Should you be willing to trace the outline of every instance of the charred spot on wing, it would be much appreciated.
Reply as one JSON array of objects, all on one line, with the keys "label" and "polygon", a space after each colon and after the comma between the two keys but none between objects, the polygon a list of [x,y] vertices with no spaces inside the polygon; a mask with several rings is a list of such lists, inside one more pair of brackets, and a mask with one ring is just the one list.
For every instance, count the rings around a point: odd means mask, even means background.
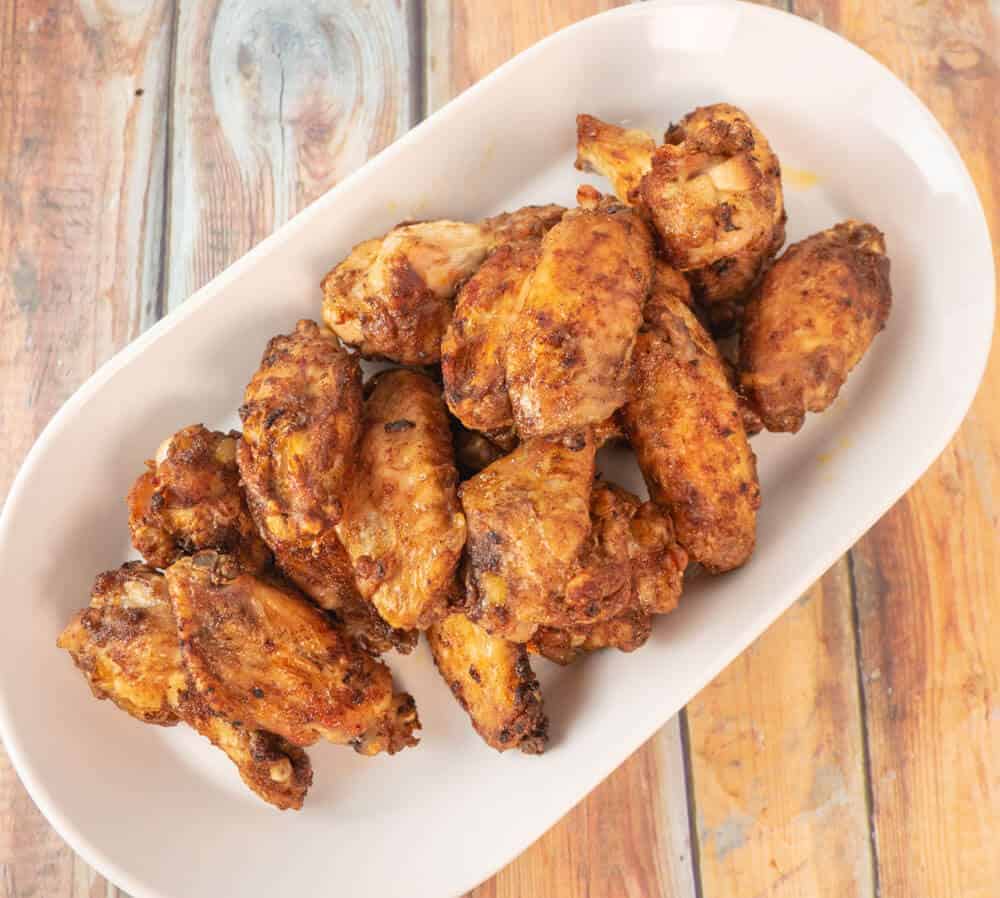
[{"label": "charred spot on wing", "polygon": [[384,425],[384,431],[387,433],[394,433],[407,431],[416,427],[416,423],[411,420],[405,419],[399,419],[399,420],[388,422]]}]

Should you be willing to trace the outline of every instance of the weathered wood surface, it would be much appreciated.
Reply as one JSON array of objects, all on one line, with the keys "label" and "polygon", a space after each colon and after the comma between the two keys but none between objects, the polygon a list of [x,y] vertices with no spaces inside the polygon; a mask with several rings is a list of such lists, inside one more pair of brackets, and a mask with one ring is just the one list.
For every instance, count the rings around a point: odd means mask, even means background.
[{"label": "weathered wood surface", "polygon": [[[519,51],[564,25],[615,4],[606,0],[475,3],[471,0],[317,0],[309,3],[164,0],[107,3],[12,0],[0,14],[0,497],[37,432],[76,386],[111,353],[418,119]],[[992,607],[1000,594],[1000,361],[995,352],[983,387],[958,437],[928,474],[830,573],[672,722],[517,861],[471,894],[478,896],[858,896],[994,898],[1000,872],[1000,617]],[[1000,235],[1000,56],[995,5],[986,0],[771,0],[849,37],[889,66],[916,90],[953,136],[977,183],[994,235]],[[87,869],[43,822],[4,758],[0,766],[0,897],[114,895],[116,890]]]}]

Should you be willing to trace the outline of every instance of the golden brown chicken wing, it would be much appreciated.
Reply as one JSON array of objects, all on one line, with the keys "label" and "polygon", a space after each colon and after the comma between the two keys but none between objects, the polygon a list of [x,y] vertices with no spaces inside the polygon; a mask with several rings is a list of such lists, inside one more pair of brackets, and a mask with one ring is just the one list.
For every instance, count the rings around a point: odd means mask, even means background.
[{"label": "golden brown chicken wing", "polygon": [[621,413],[653,500],[670,513],[676,528],[677,541],[711,572],[722,572],[742,565],[753,551],[760,494],[754,455],[747,439],[736,393],[731,387],[718,349],[687,304],[687,285],[677,272],[660,264],[653,292],[644,311],[644,327],[637,342],[632,374],[632,398]]},{"label": "golden brown chicken wing", "polygon": [[672,611],[679,602],[688,555],[676,542],[672,522],[653,502],[645,502],[617,485],[596,481],[590,500],[591,533],[584,552],[584,565],[593,565],[596,559],[602,560],[606,570],[616,570],[620,575],[620,613],[607,619],[563,628],[539,626],[528,645],[528,649],[563,665],[585,653],[609,646],[629,653],[643,645],[651,632],[651,615]]},{"label": "golden brown chicken wing", "polygon": [[369,756],[382,751],[393,753],[418,742],[412,731],[420,727],[411,695],[394,692],[390,670],[356,644],[292,587],[242,572],[232,559],[210,551],[179,560],[165,573],[179,633],[182,654],[194,691],[209,708],[226,718],[242,720],[245,725],[273,732],[302,747],[321,739],[351,746]]},{"label": "golden brown chicken wing", "polygon": [[540,240],[527,240],[506,244],[496,249],[459,291],[453,317],[442,342],[442,372],[447,402],[453,414],[468,428],[485,431],[512,427],[514,420],[507,388],[507,348],[517,328],[524,287],[539,260]]},{"label": "golden brown chicken wing", "polygon": [[524,647],[488,633],[461,613],[455,613],[436,623],[428,632],[428,639],[437,668],[460,704],[469,715],[474,727],[486,743],[501,752],[515,747],[528,754],[543,753],[547,740],[548,721],[543,712],[541,692]]},{"label": "golden brown chicken wing", "polygon": [[656,146],[654,139],[644,131],[636,129],[627,129],[607,123],[591,115],[582,114],[577,116],[577,157],[575,165],[580,170],[602,174],[610,180],[616,195],[624,202],[634,205],[639,202],[638,190],[643,179],[650,170]]},{"label": "golden brown chicken wing", "polygon": [[654,223],[668,262],[686,274],[699,301],[715,307],[709,314],[714,318],[730,318],[737,314],[732,305],[741,301],[784,241],[785,213],[778,160],[762,133],[743,111],[726,103],[696,109],[667,131],[662,147],[654,148],[652,139],[640,132],[626,130],[586,115],[578,116],[578,167],[608,176],[621,200],[637,205]]},{"label": "golden brown chicken wing", "polygon": [[266,801],[282,809],[300,808],[313,776],[306,753],[272,733],[251,729],[213,714],[189,689],[180,651],[178,634],[163,575],[144,565],[131,563],[97,577],[89,607],[77,614],[56,642],[70,653],[98,699],[107,698],[135,718],[148,723],[173,725],[182,720],[215,744],[233,761],[247,786]]},{"label": "golden brown chicken wing", "polygon": [[465,519],[457,498],[458,478],[447,415],[440,388],[424,374],[398,369],[377,375],[366,403],[358,463],[337,532],[352,562],[360,592],[392,627],[425,629],[445,613],[447,602],[456,592],[456,570],[465,542]]},{"label": "golden brown chicken wing", "polygon": [[543,238],[540,258],[526,289],[517,325],[507,348],[507,386],[518,433],[522,439],[573,431],[604,420],[625,402],[632,351],[652,277],[653,249],[650,233],[639,217],[623,205],[590,209],[573,209]]},{"label": "golden brown chicken wing", "polygon": [[664,144],[654,153],[651,171],[642,184],[640,193],[661,237],[667,260],[688,275],[696,299],[707,304],[730,303],[741,300],[756,281],[768,260],[780,249],[785,237],[785,215],[779,163],[766,138],[744,111],[726,103],[696,109],[667,131]]},{"label": "golden brown chicken wing", "polygon": [[236,462],[236,452],[240,434],[211,431],[199,424],[184,428],[162,443],[153,460],[147,462],[147,471],[137,479],[128,495],[129,521],[133,544],[150,565],[165,568],[182,555],[209,548],[235,555],[248,570],[258,570],[270,563],[271,553],[260,537],[244,498]]},{"label": "golden brown chicken wing", "polygon": [[335,530],[342,517],[345,493],[352,480],[362,422],[362,391],[360,367],[356,359],[341,348],[334,334],[310,321],[300,321],[293,333],[271,339],[259,368],[246,389],[244,405],[239,409],[245,428],[236,456],[251,513],[282,571],[319,605],[334,612],[352,636],[375,652],[394,647],[407,652],[415,645],[416,634],[392,629],[357,592],[352,564]]},{"label": "golden brown chicken wing", "polygon": [[847,221],[791,246],[768,272],[748,306],[741,341],[741,383],[769,430],[795,432],[802,426],[807,411],[821,412],[833,402],[849,374],[885,325],[891,308],[890,266],[882,233],[872,225]]},{"label": "golden brown chicken wing", "polygon": [[354,248],[347,258],[327,274],[322,283],[324,322],[346,343],[358,348],[364,356],[384,358],[404,364],[425,365],[440,361],[440,343],[451,316],[455,294],[462,282],[474,273],[492,249],[504,242],[530,237],[557,222],[564,209],[556,206],[530,207],[475,223],[444,220],[401,224],[382,237],[363,242]]}]

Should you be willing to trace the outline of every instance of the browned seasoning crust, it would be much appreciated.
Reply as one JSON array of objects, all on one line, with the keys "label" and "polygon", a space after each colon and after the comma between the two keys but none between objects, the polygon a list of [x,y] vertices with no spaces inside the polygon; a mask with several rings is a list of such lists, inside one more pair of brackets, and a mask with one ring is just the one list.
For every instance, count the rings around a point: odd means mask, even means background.
[{"label": "browned seasoning crust", "polygon": [[346,497],[345,514],[336,530],[352,561],[359,590],[391,627],[424,629],[446,613],[446,606],[457,590],[456,571],[465,542],[465,521],[457,495],[458,477],[447,414],[440,388],[427,376],[407,369],[383,372],[374,379],[365,406],[357,466],[351,477],[352,485]]},{"label": "browned seasoning crust", "polygon": [[194,692],[216,714],[276,733],[296,745],[307,746],[321,739],[352,745],[360,754],[393,753],[416,743],[419,724],[412,696],[394,692],[390,669],[359,647],[293,587],[244,573],[228,558],[209,551],[176,562],[166,573],[170,598],[179,630],[181,650]]},{"label": "browned seasoning crust", "polygon": [[475,272],[491,250],[505,242],[537,237],[560,218],[564,209],[558,206],[531,206],[475,223],[445,220],[401,223],[383,236],[356,245],[347,258],[328,273],[322,281],[324,321],[344,342],[356,347],[367,358],[383,358],[404,364],[427,365],[440,361],[440,343],[452,315],[456,290]]},{"label": "browned seasoning crust", "polygon": [[165,568],[182,555],[204,549],[213,549],[235,555],[248,570],[258,570],[270,564],[271,553],[260,537],[246,504],[239,478],[236,455],[240,434],[211,431],[198,424],[183,428],[161,445],[155,459],[146,462],[148,470],[138,478],[128,494],[129,522],[133,545],[152,566]]},{"label": "browned seasoning crust", "polygon": [[446,399],[451,412],[468,428],[485,432],[510,427],[515,423],[507,388],[507,348],[517,327],[523,290],[540,257],[540,241],[536,239],[508,243],[497,248],[459,291],[453,317],[442,342],[442,372]]},{"label": "browned seasoning crust", "polygon": [[541,692],[524,647],[489,633],[460,613],[450,615],[432,626],[427,635],[436,666],[455,697],[469,716],[475,729],[487,744],[501,752],[514,747],[527,754],[543,753],[548,737],[548,722],[543,711]]},{"label": "browned seasoning crust", "polygon": [[416,643],[416,634],[391,628],[357,592],[352,564],[334,529],[342,517],[345,490],[351,481],[362,423],[362,391],[360,367],[356,358],[344,351],[330,331],[304,319],[292,334],[275,336],[269,343],[259,368],[248,385],[240,412],[245,428],[236,456],[251,512],[279,567],[295,584],[321,606],[334,612],[350,633],[372,651],[384,651],[392,647],[408,652]]},{"label": "browned seasoning crust", "polygon": [[719,351],[686,302],[687,289],[682,278],[666,265],[659,265],[654,290],[646,306],[644,328],[638,339],[632,373],[632,398],[621,413],[652,497],[673,519],[678,541],[693,558],[714,573],[741,566],[753,552],[760,495],[755,458],[747,438],[737,396],[730,384]]},{"label": "browned seasoning crust", "polygon": [[86,678],[96,699],[106,698],[140,721],[162,725],[188,724],[227,754],[248,787],[263,799],[281,809],[300,808],[313,776],[307,754],[274,734],[260,731],[215,715],[189,688],[179,648],[179,638],[163,575],[137,562],[97,576],[89,606],[77,614],[59,637],[58,646],[67,650]]},{"label": "browned seasoning crust", "polygon": [[528,283],[515,329],[507,349],[507,386],[517,430],[522,439],[574,431],[607,419],[626,399],[628,371],[642,310],[652,280],[653,248],[651,235],[640,217],[623,205],[603,205],[598,208],[570,210],[543,238],[540,258]]},{"label": "browned seasoning crust", "polygon": [[791,246],[770,269],[747,307],[742,336],[740,382],[770,431],[796,432],[802,425],[807,411],[821,412],[833,402],[850,373],[888,320],[892,298],[884,236],[875,226],[855,221],[846,221]]}]

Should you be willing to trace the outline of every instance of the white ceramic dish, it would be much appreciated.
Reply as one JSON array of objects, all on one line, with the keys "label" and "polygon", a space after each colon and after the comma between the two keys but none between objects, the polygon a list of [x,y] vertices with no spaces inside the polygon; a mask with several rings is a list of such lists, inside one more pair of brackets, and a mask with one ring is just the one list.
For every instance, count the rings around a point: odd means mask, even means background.
[{"label": "white ceramic dish", "polygon": [[[982,373],[992,330],[994,280],[988,233],[972,182],[944,132],[911,93],[873,59],[830,33],[790,16],[754,6],[709,2],[636,5],[583,22],[525,52],[456,100],[332,191],[109,362],[60,410],[31,451],[9,496],[0,525],[0,550],[5,624],[0,642],[0,723],[6,747],[34,800],[75,851],[137,898],[288,895],[439,896],[459,894],[505,864],[555,822],[759,634],[898,498],[942,450],[964,415]],[[791,240],[851,216],[875,221],[887,234],[896,300],[891,321],[835,407],[795,436],[756,439],[764,497],[756,556],[740,572],[695,584],[676,613],[659,621],[649,645],[635,655],[604,653],[566,671],[540,664],[555,741],[542,758],[495,754],[480,742],[432,669],[426,650],[391,663],[418,703],[424,726],[423,744],[394,758],[366,759],[329,745],[314,748],[315,784],[303,813],[281,815],[247,792],[226,759],[193,733],[142,726],[106,703],[97,703],[53,639],[72,611],[85,603],[94,573],[121,563],[129,548],[122,497],[161,437],[190,422],[228,425],[268,337],[319,311],[318,279],[354,243],[409,217],[475,217],[530,201],[571,203],[580,176],[571,168],[575,113],[582,111],[659,130],[694,105],[723,99],[745,106],[762,126],[786,166]],[[634,488],[636,474],[614,457],[606,463]],[[794,170],[814,172],[819,182],[804,191]]]}]

